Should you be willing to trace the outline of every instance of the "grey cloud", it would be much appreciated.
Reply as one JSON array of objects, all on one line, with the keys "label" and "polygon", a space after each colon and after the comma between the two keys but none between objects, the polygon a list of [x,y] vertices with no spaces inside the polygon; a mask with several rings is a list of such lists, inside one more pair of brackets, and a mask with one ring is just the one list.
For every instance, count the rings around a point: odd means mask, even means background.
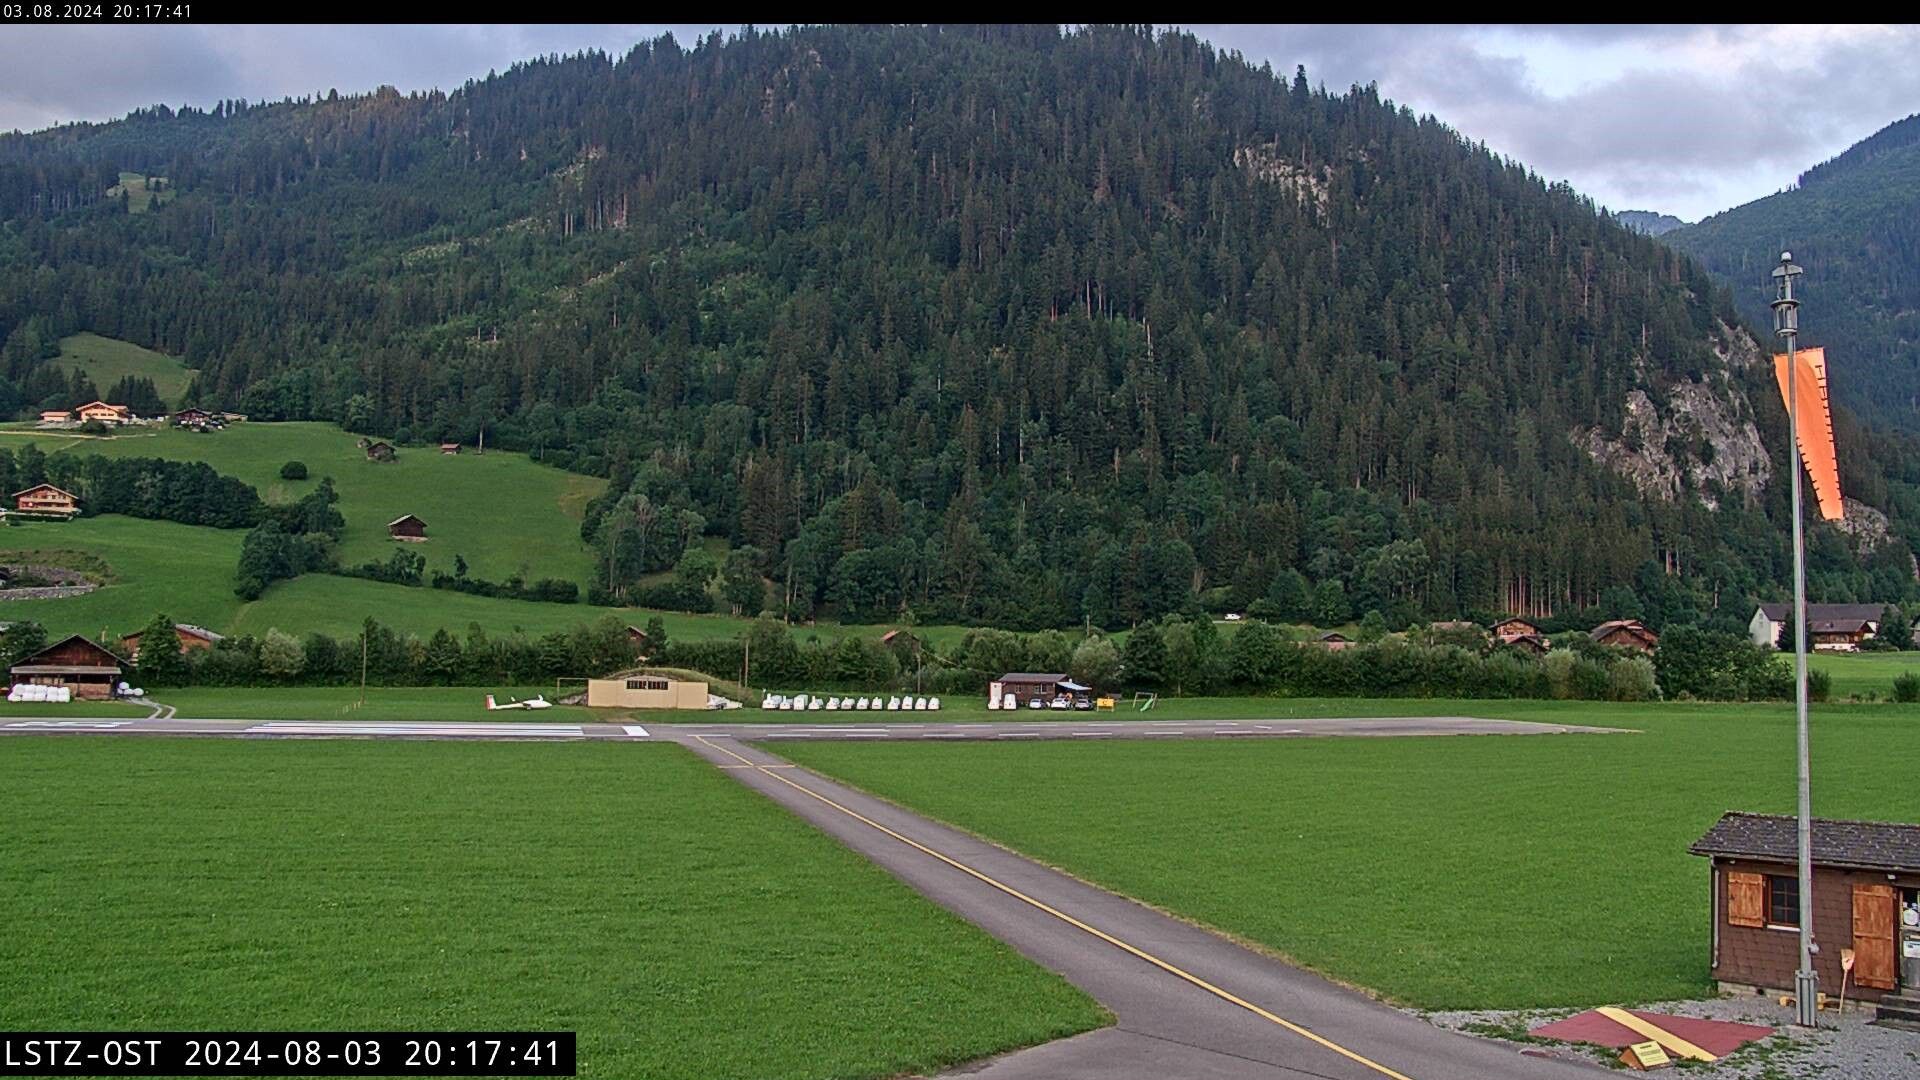
[{"label": "grey cloud", "polygon": [[41,27],[0,30],[0,70],[9,73],[0,88],[0,131],[30,130],[78,119],[104,120],[150,104],[210,106],[221,99],[275,100],[333,89],[358,93],[386,83],[405,89],[451,88],[535,56],[597,48],[621,57],[636,43],[669,30],[686,45],[717,24],[485,25],[465,26],[317,26]]},{"label": "grey cloud", "polygon": [[[1383,95],[1436,115],[1466,135],[1617,207],[1638,206],[1696,217],[1776,191],[1809,166],[1914,110],[1920,99],[1920,69],[1910,61],[1920,50],[1920,29],[1896,28],[1854,40],[1836,40],[1808,31],[1785,72],[1768,43],[1769,27],[1671,27],[1521,26],[1497,28],[1376,26],[1248,27],[1218,26],[1195,32],[1284,71],[1304,62],[1313,80],[1338,89],[1355,82],[1377,81]],[[1535,84],[1523,56],[1527,39],[1566,48],[1610,49],[1612,75],[1572,93],[1553,95]],[[1676,62],[1673,56],[1679,46],[1728,59],[1719,65]]]}]

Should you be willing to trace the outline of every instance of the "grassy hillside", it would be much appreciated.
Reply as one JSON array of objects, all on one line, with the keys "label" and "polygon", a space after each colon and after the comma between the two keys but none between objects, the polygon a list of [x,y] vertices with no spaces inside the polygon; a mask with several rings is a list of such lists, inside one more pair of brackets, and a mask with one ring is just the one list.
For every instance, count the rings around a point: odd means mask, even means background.
[{"label": "grassy hillside", "polygon": [[[138,628],[159,612],[225,632],[262,634],[271,627],[299,634],[316,631],[339,636],[353,635],[369,615],[400,630],[425,635],[442,626],[457,631],[476,621],[495,634],[521,630],[533,634],[568,628],[614,610],[630,621],[643,622],[654,612],[487,598],[441,590],[405,587],[328,575],[310,575],[273,586],[260,600],[245,604],[234,595],[232,586],[242,533],[111,515],[65,523],[33,523],[0,530],[0,553],[64,548],[98,554],[112,567],[113,582],[85,596],[7,603],[7,618],[40,621],[53,633],[122,633]],[[688,639],[730,636],[743,630],[745,621],[726,617],[664,613],[671,636]]]},{"label": "grassy hillside", "polygon": [[146,213],[155,204],[163,205],[173,197],[174,191],[167,183],[167,177],[152,177],[153,183],[149,184],[149,177],[141,173],[122,171],[119,175],[119,183],[107,190],[106,195],[111,199],[126,195],[128,212],[134,214]]},{"label": "grassy hillside", "polygon": [[150,378],[161,397],[171,406],[177,406],[194,374],[179,359],[128,342],[91,333],[79,333],[60,340],[61,353],[52,363],[64,371],[82,370],[102,393],[106,393],[121,377],[130,376]]},{"label": "grassy hillside", "polygon": [[[429,541],[411,547],[427,558],[429,569],[452,570],[455,554],[464,556],[474,576],[502,580],[519,571],[530,578],[555,577],[586,583],[593,561],[577,535],[584,504],[603,489],[606,481],[538,465],[522,454],[499,452],[447,456],[430,447],[403,447],[393,463],[370,462],[356,444],[357,437],[327,423],[247,423],[203,435],[177,429],[140,429],[117,437],[94,439],[55,433],[17,433],[10,438],[38,443],[44,451],[204,461],[218,471],[253,484],[270,503],[289,502],[307,493],[325,476],[332,476],[341,497],[339,508],[348,523],[340,551],[343,564],[385,559],[395,546],[386,533],[386,523],[409,512],[426,520]],[[301,482],[280,480],[280,468],[291,459],[306,463],[310,478]]]}]

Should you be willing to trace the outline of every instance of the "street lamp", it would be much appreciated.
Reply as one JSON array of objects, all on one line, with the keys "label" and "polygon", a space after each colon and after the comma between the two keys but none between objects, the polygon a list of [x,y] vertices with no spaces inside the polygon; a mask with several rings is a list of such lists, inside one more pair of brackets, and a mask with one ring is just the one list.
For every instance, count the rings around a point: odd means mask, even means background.
[{"label": "street lamp", "polygon": [[[1805,558],[1802,517],[1802,486],[1801,467],[1797,446],[1790,451],[1792,533],[1794,557],[1794,600],[1798,779],[1798,823],[1797,832],[1800,964],[1795,974],[1796,1024],[1809,1027],[1817,1026],[1817,974],[1812,963],[1814,954],[1811,852],[1811,831],[1805,591]],[[1772,303],[1776,335],[1786,340],[1787,390],[1790,438],[1799,439],[1796,360],[1799,302],[1794,296],[1794,282],[1803,270],[1791,261],[1791,253],[1782,251],[1779,266],[1772,271],[1777,293]]]}]

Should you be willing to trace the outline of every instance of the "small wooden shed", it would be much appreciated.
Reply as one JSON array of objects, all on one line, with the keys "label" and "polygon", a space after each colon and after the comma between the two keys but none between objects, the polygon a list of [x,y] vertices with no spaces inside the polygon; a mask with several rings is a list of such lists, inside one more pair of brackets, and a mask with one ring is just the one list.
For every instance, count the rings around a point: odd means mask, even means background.
[{"label": "small wooden shed", "polygon": [[412,542],[422,542],[426,540],[426,522],[414,515],[408,514],[389,522],[388,527],[390,538],[397,541]]},{"label": "small wooden shed", "polygon": [[[1877,1001],[1897,994],[1920,995],[1920,825],[1815,818],[1811,824],[1813,933],[1820,948],[1814,960],[1821,990],[1836,997],[1841,983],[1843,949],[1855,956],[1848,996]],[[1688,850],[1710,859],[1712,930],[1711,972],[1723,991],[1791,991],[1799,959],[1799,930],[1806,913],[1798,888],[1798,820],[1791,816],[1728,812]]]}]

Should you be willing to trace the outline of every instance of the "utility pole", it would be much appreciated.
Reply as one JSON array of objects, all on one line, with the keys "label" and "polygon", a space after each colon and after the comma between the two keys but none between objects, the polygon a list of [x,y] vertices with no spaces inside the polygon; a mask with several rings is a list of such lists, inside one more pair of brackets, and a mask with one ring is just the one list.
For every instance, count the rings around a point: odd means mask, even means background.
[{"label": "utility pole", "polygon": [[362,648],[362,667],[358,707],[364,707],[367,681],[368,659],[368,632],[366,627],[363,623]]},{"label": "utility pole", "polygon": [[1799,301],[1793,296],[1794,280],[1803,270],[1792,262],[1790,252],[1782,251],[1779,266],[1771,272],[1777,288],[1773,305],[1776,335],[1785,339],[1788,376],[1787,390],[1790,436],[1794,443],[1790,451],[1792,533],[1793,539],[1798,787],[1798,816],[1797,831],[1800,963],[1795,975],[1796,1024],[1807,1027],[1817,1027],[1817,976],[1812,959],[1818,950],[1813,938],[1809,733],[1808,729],[1807,634],[1801,464],[1798,446],[1799,437],[1796,358]]}]

